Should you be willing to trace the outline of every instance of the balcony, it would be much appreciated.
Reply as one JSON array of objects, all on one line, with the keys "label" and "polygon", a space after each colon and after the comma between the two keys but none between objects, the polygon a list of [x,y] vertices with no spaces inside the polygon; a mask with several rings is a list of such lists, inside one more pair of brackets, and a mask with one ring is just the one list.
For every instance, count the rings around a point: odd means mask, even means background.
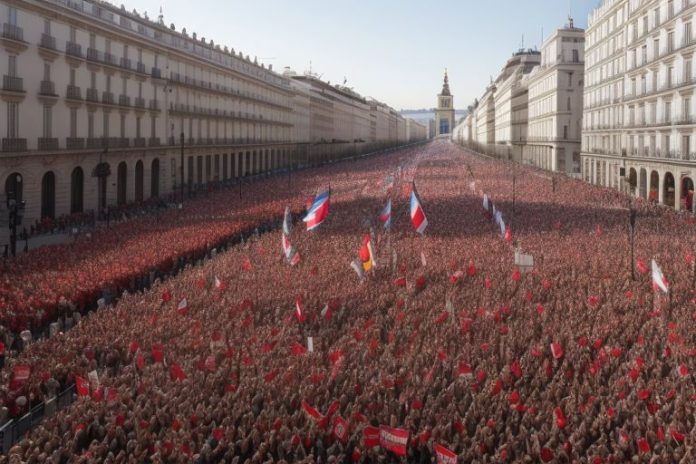
[{"label": "balcony", "polygon": [[27,139],[23,138],[2,138],[2,152],[23,152],[27,151]]},{"label": "balcony", "polygon": [[56,51],[56,38],[50,35],[44,33],[41,37],[40,44],[41,47],[47,49]]},{"label": "balcony", "polygon": [[134,105],[136,108],[140,108],[144,109],[145,107],[145,99],[141,97],[136,97],[134,101]]},{"label": "balcony", "polygon": [[118,65],[118,61],[114,54],[108,53],[104,53],[103,57],[104,63],[105,63],[112,66],[116,66]]},{"label": "balcony", "polygon": [[105,147],[106,146],[105,139],[103,138],[97,138],[93,137],[91,138],[87,138],[87,143],[86,145],[87,149],[100,149]]},{"label": "balcony", "polygon": [[86,100],[90,102],[91,102],[99,103],[98,90],[93,88],[88,88],[86,94]]},{"label": "balcony", "polygon": [[159,103],[158,100],[150,100],[149,103],[149,109],[153,111],[159,111],[160,109]]},{"label": "balcony", "polygon": [[125,95],[119,95],[119,104],[120,106],[129,107],[130,105],[130,97]]},{"label": "balcony", "polygon": [[156,79],[161,79],[161,69],[159,68],[153,67],[151,72],[151,76]]},{"label": "balcony", "polygon": [[141,148],[146,147],[146,139],[142,137],[138,137],[133,139],[133,146],[137,148]]},{"label": "balcony", "polygon": [[2,90],[6,91],[17,92],[24,92],[23,85],[23,79],[15,76],[3,75],[3,85]]},{"label": "balcony", "polygon": [[102,94],[102,103],[107,104],[114,104],[114,95],[112,92],[104,91]]},{"label": "balcony", "polygon": [[100,52],[97,50],[93,48],[88,48],[87,51],[87,60],[91,61],[98,62],[102,61],[102,57]]},{"label": "balcony", "polygon": [[23,29],[15,25],[7,23],[4,23],[3,26],[2,36],[3,38],[21,42],[23,42]]},{"label": "balcony", "polygon": [[148,140],[148,146],[151,147],[159,147],[160,145],[160,138],[158,137],[150,137]]},{"label": "balcony", "polygon": [[120,148],[129,148],[130,146],[130,139],[128,138],[121,137],[116,140],[114,146]]},{"label": "balcony", "polygon": [[55,91],[55,83],[51,81],[43,80],[42,80],[40,84],[40,92],[39,90],[40,95],[47,96],[57,96],[56,92]]},{"label": "balcony", "polygon": [[69,150],[81,150],[85,148],[85,138],[69,137],[67,138],[66,139],[66,148]]},{"label": "balcony", "polygon": [[136,67],[136,71],[139,73],[143,74],[147,74],[145,64],[141,62],[138,62]]},{"label": "balcony", "polygon": [[69,85],[67,86],[66,97],[68,99],[76,100],[80,100],[82,99],[81,94],[81,88],[78,86],[73,85]]},{"label": "balcony", "polygon": [[38,150],[43,151],[54,151],[59,149],[58,138],[42,138],[44,137],[38,139]]},{"label": "balcony", "polygon": [[127,70],[131,70],[132,68],[132,64],[130,59],[123,57],[120,60],[120,67]]},{"label": "balcony", "polygon": [[77,43],[68,41],[67,43],[66,41],[66,53],[67,55],[79,58],[83,58],[82,49],[81,45]]}]

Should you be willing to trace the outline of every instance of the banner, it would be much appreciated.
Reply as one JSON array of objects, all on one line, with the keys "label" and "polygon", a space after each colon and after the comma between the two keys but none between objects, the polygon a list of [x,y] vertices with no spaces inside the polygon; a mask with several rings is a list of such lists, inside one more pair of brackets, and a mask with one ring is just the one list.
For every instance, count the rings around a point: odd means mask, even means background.
[{"label": "banner", "polygon": [[25,384],[28,379],[31,372],[31,367],[27,365],[16,365],[13,369],[12,379],[10,385],[10,389],[14,391],[19,389]]},{"label": "banner", "polygon": [[335,419],[333,430],[333,435],[344,444],[347,442],[349,433],[348,428],[348,422],[339,415]]},{"label": "banner", "polygon": [[437,460],[437,464],[457,464],[457,456],[454,452],[436,443],[435,448]]},{"label": "banner", "polygon": [[380,445],[385,449],[399,456],[406,456],[407,446],[409,438],[409,431],[382,425],[380,428]]},{"label": "banner", "polygon": [[370,426],[366,426],[363,430],[363,443],[366,448],[371,448],[380,445],[380,429],[376,427]]}]

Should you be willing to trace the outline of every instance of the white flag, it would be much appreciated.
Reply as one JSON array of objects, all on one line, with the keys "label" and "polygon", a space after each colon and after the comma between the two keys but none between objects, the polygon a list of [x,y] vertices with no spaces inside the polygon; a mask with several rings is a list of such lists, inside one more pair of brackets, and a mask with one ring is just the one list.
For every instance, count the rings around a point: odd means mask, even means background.
[{"label": "white flag", "polygon": [[289,206],[286,206],[284,215],[283,226],[283,230],[284,234],[289,236],[291,232],[292,228],[292,215]]},{"label": "white flag", "polygon": [[487,194],[484,194],[483,199],[483,206],[486,211],[489,211],[489,200]]},{"label": "white flag", "polygon": [[179,303],[177,307],[177,310],[182,311],[180,310],[185,310],[187,307],[187,299],[185,298],[183,298]]},{"label": "white flag", "polygon": [[661,270],[654,259],[651,260],[653,288],[657,289],[658,288],[665,293],[669,293],[668,283]]}]

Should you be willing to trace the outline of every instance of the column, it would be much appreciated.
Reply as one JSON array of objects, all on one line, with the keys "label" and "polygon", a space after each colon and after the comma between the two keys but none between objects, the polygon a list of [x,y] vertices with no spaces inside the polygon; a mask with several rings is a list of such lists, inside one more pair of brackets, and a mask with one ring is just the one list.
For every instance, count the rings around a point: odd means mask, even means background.
[{"label": "column", "polygon": [[658,189],[658,203],[660,204],[664,204],[664,174],[660,173],[660,171],[657,171],[659,176]]}]

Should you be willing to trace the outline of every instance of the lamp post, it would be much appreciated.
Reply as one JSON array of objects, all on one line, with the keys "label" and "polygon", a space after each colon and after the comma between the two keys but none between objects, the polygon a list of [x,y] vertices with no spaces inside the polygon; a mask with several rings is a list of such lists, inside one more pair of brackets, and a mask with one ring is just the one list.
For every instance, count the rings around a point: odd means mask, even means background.
[{"label": "lamp post", "polygon": [[634,247],[635,221],[636,221],[636,211],[632,205],[631,206],[629,212],[629,237],[631,249],[631,270],[632,280],[636,281],[635,280],[635,270]]},{"label": "lamp post", "polygon": [[[22,221],[24,215],[25,205],[25,201],[17,201],[15,197],[7,199],[7,205],[9,212],[10,243],[10,252],[13,257],[16,256],[17,227]],[[17,194],[14,191],[13,196]]]},{"label": "lamp post", "polygon": [[180,134],[180,144],[181,148],[180,157],[181,158],[180,163],[181,185],[181,204],[183,207],[184,197],[184,135],[183,130]]}]

